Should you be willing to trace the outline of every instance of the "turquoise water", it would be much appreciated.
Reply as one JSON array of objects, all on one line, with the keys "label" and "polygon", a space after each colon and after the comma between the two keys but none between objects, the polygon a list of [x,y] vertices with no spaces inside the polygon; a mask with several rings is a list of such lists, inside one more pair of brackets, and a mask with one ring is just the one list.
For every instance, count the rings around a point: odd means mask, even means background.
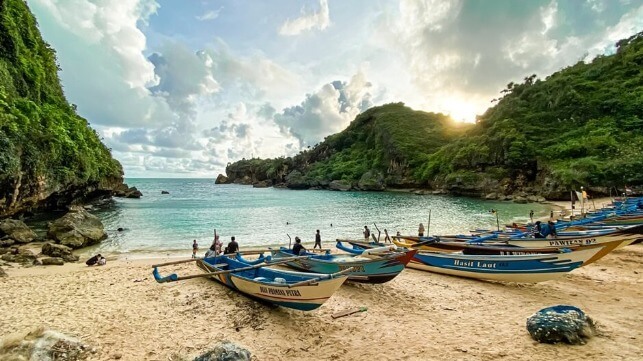
[{"label": "turquoise water", "polygon": [[[430,234],[446,234],[461,233],[478,228],[496,228],[496,217],[488,211],[493,208],[498,210],[500,225],[528,220],[530,210],[534,210],[536,217],[548,216],[550,206],[538,204],[519,204],[458,197],[431,195],[420,196],[402,192],[343,192],[319,190],[298,191],[285,189],[265,188],[237,185],[215,185],[213,179],[126,179],[127,184],[138,188],[144,195],[139,199],[115,199],[111,206],[94,211],[102,220],[110,237],[94,249],[88,250],[92,252],[140,254],[166,252],[190,254],[192,240],[196,238],[203,252],[211,244],[215,228],[225,244],[235,235],[241,246],[268,246],[287,245],[290,237],[298,236],[306,243],[313,243],[316,228],[320,230],[324,247],[334,247],[335,238],[362,238],[363,226],[367,225],[377,234],[376,224],[382,232],[385,227],[392,234],[399,230],[402,234],[416,234],[420,221],[426,226],[431,209]],[[122,232],[117,231],[118,227],[125,228]],[[171,194],[160,194],[165,190]]]}]

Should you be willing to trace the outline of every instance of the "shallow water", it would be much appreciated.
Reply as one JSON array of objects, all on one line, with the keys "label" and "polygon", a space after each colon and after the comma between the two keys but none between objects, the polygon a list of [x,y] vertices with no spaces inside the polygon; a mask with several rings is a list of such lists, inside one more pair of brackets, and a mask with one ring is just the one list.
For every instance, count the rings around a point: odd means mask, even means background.
[{"label": "shallow water", "polygon": [[[108,206],[92,211],[102,219],[109,237],[98,246],[86,250],[85,252],[126,253],[131,256],[155,253],[190,253],[192,240],[197,239],[202,252],[211,245],[215,228],[225,244],[234,235],[241,246],[268,246],[287,245],[290,237],[298,236],[306,243],[313,243],[316,228],[320,230],[324,247],[334,247],[335,238],[360,238],[365,224],[377,235],[377,226],[382,233],[385,228],[392,234],[399,230],[402,234],[416,234],[420,222],[424,224],[430,234],[444,234],[463,233],[473,229],[497,227],[495,215],[489,212],[492,208],[497,210],[501,228],[505,223],[528,221],[530,209],[535,211],[535,217],[547,216],[550,207],[542,204],[520,204],[461,197],[430,195],[420,196],[404,192],[343,192],[319,190],[298,191],[285,189],[265,188],[237,185],[215,185],[213,179],[127,179],[128,186],[136,186],[144,195],[141,199],[116,199]],[[166,190],[170,194],[160,194]]]}]

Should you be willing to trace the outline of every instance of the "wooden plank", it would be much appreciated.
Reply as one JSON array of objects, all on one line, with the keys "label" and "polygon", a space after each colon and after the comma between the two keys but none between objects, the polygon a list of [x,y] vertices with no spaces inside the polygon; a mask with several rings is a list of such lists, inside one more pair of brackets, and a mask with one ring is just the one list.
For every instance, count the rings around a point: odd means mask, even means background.
[{"label": "wooden plank", "polygon": [[343,317],[354,314],[354,313],[363,312],[367,311],[367,307],[358,307],[360,308],[351,309],[336,313],[331,315],[332,318],[334,319],[338,318]]}]

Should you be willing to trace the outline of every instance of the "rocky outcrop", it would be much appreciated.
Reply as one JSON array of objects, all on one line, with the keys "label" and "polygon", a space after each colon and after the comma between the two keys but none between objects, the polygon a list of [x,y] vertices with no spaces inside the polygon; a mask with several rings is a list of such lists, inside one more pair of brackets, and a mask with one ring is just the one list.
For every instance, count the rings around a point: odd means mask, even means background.
[{"label": "rocky outcrop", "polygon": [[0,258],[1,259],[7,262],[12,262],[26,264],[32,264],[36,259],[36,255],[32,252],[28,250],[14,248],[8,253],[3,254]]},{"label": "rocky outcrop", "polygon": [[351,190],[352,187],[351,182],[344,180],[335,180],[331,182],[330,183],[328,187],[331,190],[343,191],[347,191]]},{"label": "rocky outcrop", "polygon": [[226,184],[230,183],[228,177],[222,174],[219,174],[216,179],[215,182],[215,184]]},{"label": "rocky outcrop", "polygon": [[126,198],[141,198],[143,194],[135,187],[130,187],[126,184],[123,183],[113,191],[113,196],[117,197]]},{"label": "rocky outcrop", "polygon": [[270,187],[272,184],[272,182],[268,180],[264,180],[264,181],[255,182],[253,185],[253,188],[263,188]]},{"label": "rocky outcrop", "polygon": [[55,240],[56,242],[75,249],[92,245],[98,243],[107,237],[102,223],[99,218],[89,213],[81,207],[73,207],[66,215],[55,221],[50,223],[47,235],[49,238]]},{"label": "rocky outcrop", "polygon": [[311,186],[309,184],[303,175],[300,171],[295,170],[291,172],[286,176],[286,183],[288,188],[291,189],[307,189]]},{"label": "rocky outcrop", "polygon": [[8,246],[14,243],[28,243],[33,241],[37,236],[25,223],[19,220],[7,219],[3,220],[0,220],[0,239],[2,239],[3,245]]},{"label": "rocky outcrop", "polygon": [[64,245],[58,244],[53,244],[48,242],[43,245],[41,253],[48,256],[53,257],[60,258],[66,262],[75,262],[79,260],[79,256],[73,255],[71,248]]},{"label": "rocky outcrop", "polygon": [[358,183],[359,189],[366,191],[382,191],[385,189],[385,185],[384,178],[381,172],[376,171],[372,170],[363,174]]}]

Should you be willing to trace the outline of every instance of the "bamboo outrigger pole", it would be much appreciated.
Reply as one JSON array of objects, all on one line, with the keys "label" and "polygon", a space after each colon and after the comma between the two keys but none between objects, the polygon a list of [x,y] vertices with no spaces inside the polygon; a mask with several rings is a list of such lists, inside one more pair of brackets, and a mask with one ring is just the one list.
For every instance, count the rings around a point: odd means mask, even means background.
[{"label": "bamboo outrigger pole", "polygon": [[349,273],[353,271],[355,267],[350,267],[346,269],[339,272],[319,277],[308,280],[303,281],[288,285],[288,288],[312,284],[322,280],[335,278],[335,277]]}]

